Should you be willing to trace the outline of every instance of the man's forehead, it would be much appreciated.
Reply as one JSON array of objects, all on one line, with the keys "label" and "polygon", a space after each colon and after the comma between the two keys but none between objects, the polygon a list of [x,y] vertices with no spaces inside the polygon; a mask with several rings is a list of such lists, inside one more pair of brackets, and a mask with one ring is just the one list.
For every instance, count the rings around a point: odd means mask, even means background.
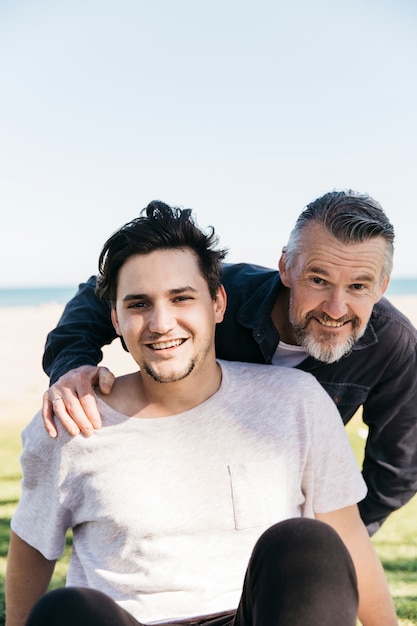
[{"label": "man's forehead", "polygon": [[175,248],[156,250],[147,254],[138,254],[130,256],[119,270],[119,286],[136,285],[136,292],[161,291],[170,292],[201,288],[206,281],[200,270],[197,256],[191,249]]},{"label": "man's forehead", "polygon": [[338,257],[347,258],[358,258],[358,254],[366,257],[372,255],[384,256],[387,248],[387,242],[382,236],[372,237],[360,242],[354,241],[343,242],[335,237],[323,226],[317,223],[312,223],[305,226],[301,234],[298,254],[319,255],[328,253],[336,258]]},{"label": "man's forehead", "polygon": [[191,248],[160,248],[145,254],[142,253],[134,254],[127,258],[121,269],[133,267],[136,271],[145,270],[150,267],[156,270],[167,271],[175,264],[175,266],[181,266],[182,271],[188,271],[197,273],[201,273],[199,267],[197,254]]},{"label": "man's forehead", "polygon": [[357,273],[359,279],[379,275],[385,259],[387,243],[383,237],[372,238],[365,241],[344,243],[335,238],[321,224],[311,224],[304,227],[297,256],[298,263],[304,271],[308,271],[322,273],[345,269]]}]

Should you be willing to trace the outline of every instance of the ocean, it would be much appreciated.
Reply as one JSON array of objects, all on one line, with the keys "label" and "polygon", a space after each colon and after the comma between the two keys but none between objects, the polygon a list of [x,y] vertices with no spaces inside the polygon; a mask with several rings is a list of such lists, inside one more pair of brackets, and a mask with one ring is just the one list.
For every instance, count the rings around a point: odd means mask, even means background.
[{"label": "ocean", "polygon": [[[0,288],[0,307],[14,307],[35,306],[52,303],[65,304],[77,292],[78,286],[59,287],[40,287],[18,288]],[[387,293],[387,298],[391,295],[417,295],[417,277],[413,278],[392,278]]]},{"label": "ocean", "polygon": [[64,304],[75,295],[78,288],[77,286],[71,287],[40,287],[18,288],[0,288],[0,307],[14,307],[35,306],[52,303]]},{"label": "ocean", "polygon": [[387,297],[390,295],[417,295],[417,278],[392,278],[389,285],[388,289],[386,293]]}]

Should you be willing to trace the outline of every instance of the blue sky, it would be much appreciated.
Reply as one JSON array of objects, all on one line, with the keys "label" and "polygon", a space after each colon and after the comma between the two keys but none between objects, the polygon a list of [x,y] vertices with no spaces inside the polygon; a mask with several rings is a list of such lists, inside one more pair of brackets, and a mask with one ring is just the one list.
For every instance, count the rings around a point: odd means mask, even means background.
[{"label": "blue sky", "polygon": [[417,6],[414,0],[296,0],[290,1],[200,0],[70,0],[0,0],[0,201],[1,211],[0,286],[75,285],[96,271],[98,253],[107,237],[154,198],[194,209],[200,226],[215,225],[222,245],[230,248],[229,261],[247,261],[275,267],[281,250],[300,210],[310,201],[333,188],[351,188],[372,194],[383,206],[397,230],[394,277],[417,276],[415,183],[417,168]]}]

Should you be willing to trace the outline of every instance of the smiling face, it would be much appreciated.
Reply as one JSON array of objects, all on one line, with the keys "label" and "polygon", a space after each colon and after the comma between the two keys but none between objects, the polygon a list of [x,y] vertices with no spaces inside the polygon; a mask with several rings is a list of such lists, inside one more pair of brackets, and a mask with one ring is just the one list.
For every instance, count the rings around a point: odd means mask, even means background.
[{"label": "smiling face", "polygon": [[300,243],[300,250],[291,266],[284,250],[279,266],[281,278],[284,285],[290,288],[289,316],[291,335],[282,340],[303,346],[312,357],[324,362],[331,363],[341,358],[364,333],[374,305],[382,296],[388,285],[388,278],[382,281],[381,274],[386,251],[386,241],[381,237],[373,238],[361,243],[343,244],[328,233],[322,225],[312,222],[304,227]]},{"label": "smiling face", "polygon": [[118,334],[122,336],[129,351],[139,366],[151,379],[160,383],[170,383],[182,380],[194,372],[198,375],[206,376],[216,368],[214,341],[215,325],[223,319],[226,299],[224,289],[220,288],[214,301],[210,295],[207,283],[199,268],[197,257],[192,250],[174,248],[157,250],[145,255],[140,254],[129,257],[120,270],[118,277],[116,306],[112,311],[112,320]]}]

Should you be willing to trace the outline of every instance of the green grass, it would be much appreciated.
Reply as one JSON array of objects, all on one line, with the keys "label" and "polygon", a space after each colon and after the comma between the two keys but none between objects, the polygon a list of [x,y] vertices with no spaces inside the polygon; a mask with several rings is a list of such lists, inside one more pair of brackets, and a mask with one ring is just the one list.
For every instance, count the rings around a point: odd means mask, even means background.
[{"label": "green grass", "polygon": [[[417,499],[415,496],[410,503],[392,515],[374,537],[373,542],[384,566],[399,618],[401,626],[417,625],[417,535],[415,531],[417,515]],[[0,507],[0,626],[4,626],[5,620],[4,590],[10,519],[17,504],[20,492],[20,468],[19,464],[20,444],[20,427],[2,423],[0,446],[0,482],[1,486]],[[364,440],[360,435],[363,425],[358,415],[349,424],[347,431],[359,465],[362,461]],[[68,537],[65,554],[55,568],[51,589],[65,584],[65,575],[72,538]]]},{"label": "green grass", "polygon": [[[405,506],[391,515],[372,539],[374,545],[383,565],[394,601],[401,626],[417,625],[417,536],[416,532],[417,506],[417,497],[415,497]],[[349,424],[347,430],[350,441],[360,467],[363,459],[364,439],[361,435],[364,431],[364,426],[358,413]]]}]

